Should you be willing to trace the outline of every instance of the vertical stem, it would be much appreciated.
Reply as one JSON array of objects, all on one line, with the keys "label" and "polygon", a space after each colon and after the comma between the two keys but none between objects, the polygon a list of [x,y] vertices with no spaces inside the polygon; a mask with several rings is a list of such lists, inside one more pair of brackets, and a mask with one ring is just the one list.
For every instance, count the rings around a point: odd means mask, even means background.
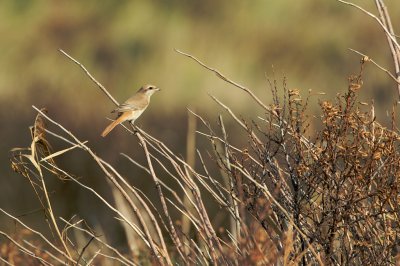
[{"label": "vertical stem", "polygon": [[[196,135],[197,122],[196,117],[192,115],[188,112],[188,123],[186,143],[186,161],[188,165],[194,169],[195,165],[196,140]],[[191,224],[190,220],[186,215],[182,214],[182,229],[183,233],[189,236],[190,232]],[[184,195],[183,202],[185,207],[188,211],[193,209],[188,195],[186,198]],[[191,110],[195,111],[195,109]],[[188,174],[190,174],[189,172],[188,170]],[[187,187],[187,185],[184,186]]]},{"label": "vertical stem", "polygon": [[[233,238],[235,242],[235,246],[239,249],[240,237],[241,235],[240,230],[241,226],[240,225],[240,221],[238,217],[240,217],[238,204],[234,197],[233,196],[234,191],[233,190],[235,186],[232,179],[230,175],[224,176],[226,175],[223,175],[225,183],[228,188],[228,184],[229,185],[230,193],[230,202],[233,207],[235,216],[230,216],[230,221],[231,231],[233,235]],[[224,140],[224,144],[225,162],[227,168],[229,172],[231,171],[231,167],[228,150],[229,146],[228,142],[227,135],[223,121],[223,119],[221,115],[219,115],[219,120]]]}]

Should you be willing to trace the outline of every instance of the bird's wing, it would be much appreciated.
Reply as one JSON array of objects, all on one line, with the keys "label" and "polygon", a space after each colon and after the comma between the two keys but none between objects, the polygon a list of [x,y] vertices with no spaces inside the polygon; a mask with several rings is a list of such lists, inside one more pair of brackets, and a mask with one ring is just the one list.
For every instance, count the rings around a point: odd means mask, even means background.
[{"label": "bird's wing", "polygon": [[115,112],[122,113],[120,112],[132,111],[140,109],[139,107],[133,105],[126,102],[121,104],[118,107],[112,111],[113,113]]},{"label": "bird's wing", "polygon": [[119,112],[119,113],[128,111],[141,110],[144,108],[146,108],[148,104],[148,100],[144,95],[140,94],[136,94],[130,98],[126,101],[118,106],[119,107],[112,112]]}]

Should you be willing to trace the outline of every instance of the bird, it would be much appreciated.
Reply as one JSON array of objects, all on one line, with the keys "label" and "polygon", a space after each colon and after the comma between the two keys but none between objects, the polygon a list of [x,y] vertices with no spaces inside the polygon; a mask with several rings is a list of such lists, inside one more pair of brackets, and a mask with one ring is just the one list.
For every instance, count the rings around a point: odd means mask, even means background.
[{"label": "bird", "polygon": [[119,124],[128,121],[132,123],[143,113],[148,106],[150,102],[150,97],[156,92],[160,90],[160,89],[153,85],[145,85],[140,88],[135,94],[123,103],[119,105],[116,109],[112,111],[112,113],[117,112],[118,114],[117,119],[107,126],[101,134],[102,137],[106,137],[109,133],[112,130]]}]

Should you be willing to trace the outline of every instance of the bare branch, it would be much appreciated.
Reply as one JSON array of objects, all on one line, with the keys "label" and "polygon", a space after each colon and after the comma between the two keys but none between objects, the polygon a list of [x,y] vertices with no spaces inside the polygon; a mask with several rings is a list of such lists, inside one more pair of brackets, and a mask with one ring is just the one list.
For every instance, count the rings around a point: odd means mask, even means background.
[{"label": "bare branch", "polygon": [[175,50],[176,52],[190,58],[199,64],[203,67],[213,72],[220,78],[230,84],[244,91],[250,95],[262,108],[269,111],[271,109],[263,103],[252,91],[244,86],[237,83],[228,78],[222,74],[222,73],[215,69],[208,66],[192,55],[189,54],[176,49]]},{"label": "bare branch", "polygon": [[113,97],[102,84],[95,79],[83,65],[71,56],[61,49],[59,49],[60,52],[76,64],[81,68],[96,85],[100,88],[113,103],[117,106],[119,105],[118,101],[116,101]]},{"label": "bare branch", "polygon": [[17,222],[25,228],[29,230],[31,232],[37,235],[42,239],[56,251],[63,256],[69,261],[75,264],[76,262],[73,258],[66,253],[61,250],[44,236],[43,234],[33,229],[26,225],[16,217],[3,210],[4,209],[0,208],[0,211],[4,214],[12,219]]},{"label": "bare branch", "polygon": [[342,3],[356,8],[360,10],[366,14],[371,17],[378,22],[378,23],[385,32],[390,39],[397,48],[398,49],[400,49],[400,46],[396,39],[394,35],[390,33],[388,29],[377,16],[361,7],[360,6],[353,3],[341,0],[337,0],[337,1]]},{"label": "bare branch", "polygon": [[390,71],[385,68],[381,66],[373,60],[373,59],[366,55],[354,49],[350,48],[348,48],[349,50],[358,54],[362,56],[363,56],[362,60],[373,63],[374,65],[383,71],[391,78],[397,83],[400,84],[400,80],[397,80],[397,79]]}]

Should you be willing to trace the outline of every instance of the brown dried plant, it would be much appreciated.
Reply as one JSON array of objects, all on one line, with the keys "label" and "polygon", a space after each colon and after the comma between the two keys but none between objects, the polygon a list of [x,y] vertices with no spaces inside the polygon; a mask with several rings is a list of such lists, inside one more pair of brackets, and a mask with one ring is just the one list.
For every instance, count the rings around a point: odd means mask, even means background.
[{"label": "brown dried plant", "polygon": [[[20,244],[20,251],[26,249],[23,256],[29,256],[44,263],[87,264],[108,260],[129,265],[147,261],[163,264],[250,264],[394,264],[400,235],[398,222],[400,173],[399,152],[400,139],[393,115],[392,129],[385,128],[375,121],[373,104],[367,111],[365,104],[357,102],[357,93],[361,90],[363,61],[360,73],[349,78],[349,88],[343,96],[339,94],[334,102],[321,101],[320,129],[308,138],[310,118],[306,114],[311,94],[303,101],[298,90],[288,89],[285,79],[283,83],[284,99],[278,97],[279,88],[276,81],[270,82],[273,104],[262,106],[265,115],[252,121],[240,120],[232,110],[216,98],[212,97],[233,119],[242,130],[235,132],[248,140],[248,146],[240,149],[231,142],[221,115],[218,130],[213,129],[205,119],[193,112],[209,132],[197,132],[209,138],[215,152],[213,157],[223,175],[210,171],[202,156],[202,151],[198,149],[198,159],[202,167],[196,170],[162,142],[137,127],[135,133],[147,159],[146,167],[125,155],[132,162],[146,171],[153,180],[159,197],[153,198],[136,189],[109,164],[101,159],[82,141],[39,109],[33,132],[33,140],[30,148],[13,150],[12,164],[14,169],[29,180],[46,212],[54,238],[48,239],[23,223],[17,218],[2,210],[8,216],[34,235],[39,244],[1,232],[11,243],[3,249]],[[96,196],[127,225],[125,231],[131,242],[143,242],[140,253],[148,255],[123,254],[94,233],[82,220],[56,220],[46,188],[45,176],[53,176],[66,182],[73,182]],[[55,164],[55,158],[76,148],[86,151],[100,167],[108,179],[114,194],[123,196],[115,205]],[[204,202],[205,195],[210,195],[214,202],[229,218],[224,228],[216,229],[211,222],[210,212]],[[172,209],[178,210],[194,230],[194,235],[184,231],[171,213]],[[71,146],[56,153],[50,150],[51,139],[47,136],[63,140]],[[77,239],[71,235],[73,230],[81,232],[86,245],[77,250]],[[44,127],[44,120],[61,129],[62,134],[57,134]],[[177,185],[173,188],[165,183],[168,177]],[[95,251],[101,247],[108,251],[101,253]]]},{"label": "brown dried plant", "polygon": [[[398,251],[400,232],[399,221],[400,187],[400,136],[395,125],[394,112],[392,116],[392,128],[388,129],[375,121],[373,104],[369,110],[365,110],[365,104],[357,102],[357,94],[362,86],[362,68],[360,74],[349,78],[349,87],[344,95],[338,95],[335,102],[321,101],[320,128],[314,138],[304,138],[308,131],[308,119],[305,114],[308,100],[303,101],[297,90],[285,89],[285,99],[282,103],[276,98],[265,118],[259,118],[263,122],[242,123],[246,128],[250,147],[240,150],[232,147],[232,143],[226,143],[223,138],[210,134],[210,138],[219,140],[226,147],[229,160],[216,148],[219,164],[233,184],[232,189],[242,205],[240,212],[242,220],[247,220],[246,225],[256,222],[263,228],[273,244],[273,253],[284,255],[288,247],[291,251],[289,257],[297,262],[301,256],[301,264],[312,264],[317,262],[311,251],[306,249],[312,245],[325,264],[350,265],[383,265],[394,264]],[[293,231],[290,248],[285,242],[289,232]],[[276,87],[273,86],[272,93],[276,95]]]},{"label": "brown dried plant", "polygon": [[[146,164],[142,165],[129,155],[121,154],[133,165],[145,171],[156,193],[147,194],[140,190],[109,163],[104,160],[83,141],[40,109],[34,107],[38,114],[31,131],[32,139],[30,147],[12,149],[12,168],[29,181],[44,211],[44,218],[49,226],[49,232],[40,232],[27,225],[19,218],[2,209],[1,213],[15,223],[13,234],[1,231],[0,260],[7,265],[26,263],[49,265],[97,265],[105,263],[119,265],[155,264],[160,265],[347,265],[395,265],[399,257],[400,235],[399,217],[400,213],[400,136],[396,123],[396,112],[392,112],[392,122],[389,128],[376,121],[374,105],[358,102],[358,94],[362,89],[363,68],[369,61],[381,67],[363,55],[360,73],[349,78],[348,87],[344,94],[338,94],[334,101],[320,101],[320,116],[308,116],[307,109],[313,93],[303,99],[298,89],[289,89],[284,78],[281,89],[276,80],[268,81],[273,101],[267,105],[250,89],[228,78],[217,70],[208,66],[191,55],[177,51],[213,73],[221,79],[249,96],[263,115],[247,120],[239,118],[231,108],[215,97],[211,97],[228,115],[218,115],[218,127],[212,127],[209,119],[191,111],[192,115],[202,124],[202,128],[192,125],[190,133],[199,128],[198,135],[208,138],[213,151],[210,155],[211,161],[203,157],[207,150],[203,147],[197,149],[195,159],[194,136],[188,136],[190,155],[186,161],[170,147],[136,126],[126,129],[141,145]],[[123,226],[127,241],[125,252],[110,244],[108,239],[93,229],[96,225],[79,218],[79,213],[70,219],[58,218],[58,210],[53,210],[52,197],[47,188],[49,179],[61,182],[72,182],[77,188],[96,197]],[[85,177],[79,179],[68,169],[61,169],[56,163],[58,155],[69,156],[74,149],[80,149],[88,155],[105,176],[102,181],[109,185],[115,200],[111,200],[85,183]],[[399,48],[383,0],[377,0],[380,24],[385,30],[397,70]],[[61,50],[63,54],[79,66],[113,103],[119,104],[87,70],[82,64]],[[69,146],[53,153],[54,140],[62,141]],[[215,209],[219,210],[218,215],[225,218],[221,224],[213,224]],[[226,127],[225,123],[229,118],[234,126]],[[398,83],[398,77],[385,70]],[[359,8],[355,4],[337,0]],[[277,96],[283,90],[283,97]]]}]

